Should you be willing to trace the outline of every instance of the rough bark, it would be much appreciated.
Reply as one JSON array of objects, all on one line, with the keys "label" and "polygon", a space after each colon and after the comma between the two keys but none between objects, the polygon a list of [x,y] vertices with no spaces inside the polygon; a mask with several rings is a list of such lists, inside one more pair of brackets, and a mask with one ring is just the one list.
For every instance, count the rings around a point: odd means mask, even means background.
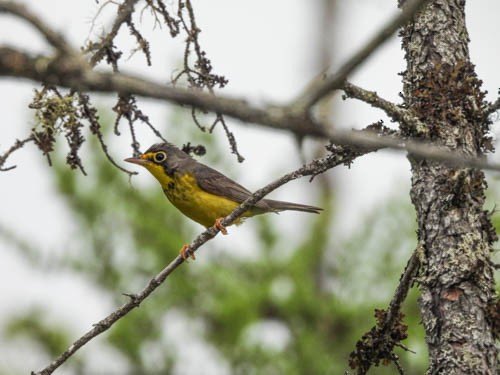
[{"label": "rough bark", "polygon": [[[412,171],[411,199],[417,211],[418,237],[423,249],[419,279],[421,295],[419,303],[430,357],[428,374],[496,374],[498,365],[491,313],[495,300],[493,269],[490,259],[492,244],[497,238],[488,214],[484,209],[486,182],[482,171],[469,168],[455,168],[410,156]],[[486,135],[489,123],[485,114],[486,102],[469,56],[468,44],[469,40],[465,22],[465,0],[434,0],[417,15],[415,20],[402,29],[403,45],[406,54],[407,68],[403,76],[405,105],[414,111],[429,129],[426,138],[469,156],[481,156],[491,149],[490,139]]]}]

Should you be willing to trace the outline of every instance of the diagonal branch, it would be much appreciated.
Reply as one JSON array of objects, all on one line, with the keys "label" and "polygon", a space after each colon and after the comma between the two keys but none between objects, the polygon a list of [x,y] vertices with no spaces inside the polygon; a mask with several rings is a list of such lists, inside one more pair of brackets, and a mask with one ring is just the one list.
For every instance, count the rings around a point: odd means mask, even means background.
[{"label": "diagonal branch", "polygon": [[331,92],[340,88],[347,77],[360,65],[381,45],[394,33],[403,25],[410,21],[419,10],[429,2],[429,0],[411,0],[406,2],[402,12],[394,17],[388,22],[364,45],[355,53],[332,75],[324,80],[323,77],[313,82],[308,88],[296,101],[304,108],[309,108]]},{"label": "diagonal branch", "polygon": [[21,140],[16,140],[16,142],[5,152],[1,155],[0,156],[0,171],[7,171],[16,168],[16,165],[4,168],[3,166],[10,155],[14,152],[21,148],[27,143],[35,140],[33,136],[29,136],[28,138]]},{"label": "diagonal branch", "polygon": [[357,374],[366,374],[373,365],[377,366],[381,362],[386,363],[388,360],[394,362],[400,373],[403,373],[398,361],[398,357],[393,351],[396,346],[403,347],[399,342],[407,337],[406,331],[407,327],[402,322],[403,316],[401,312],[401,308],[416,277],[420,263],[419,258],[422,249],[418,246],[408,261],[407,265],[400,278],[399,283],[396,289],[387,310],[376,310],[377,324],[368,331],[362,337],[356,344],[356,350],[351,353],[349,357],[349,363],[352,368],[357,368]]},{"label": "diagonal branch", "polygon": [[100,42],[91,46],[91,49],[96,51],[95,52],[90,59],[90,64],[92,67],[96,65],[103,59],[106,54],[107,49],[111,48],[114,39],[118,33],[121,27],[131,16],[134,11],[134,7],[139,0],[127,0],[118,7],[117,16],[114,21],[110,31],[107,35],[102,38]]},{"label": "diagonal branch", "polygon": [[491,115],[495,112],[499,110],[500,110],[500,96],[496,101],[492,103],[486,108],[485,112],[485,116],[487,117]]},{"label": "diagonal branch", "polygon": [[33,13],[26,7],[22,4],[11,1],[0,1],[0,13],[10,13],[28,22],[39,31],[52,46],[62,53],[69,54],[74,54],[75,51],[61,34],[55,31],[38,17],[37,15]]},{"label": "diagonal branch", "polygon": [[410,130],[409,134],[418,135],[423,135],[428,133],[428,127],[409,111],[389,101],[382,98],[375,92],[366,90],[347,81],[345,81],[342,87],[347,97],[358,99],[373,106],[374,107],[383,110],[389,118],[396,122],[400,123],[402,128],[406,128]]},{"label": "diagonal branch", "polygon": [[386,318],[382,330],[386,332],[390,331],[401,309],[402,304],[406,298],[411,287],[418,270],[420,262],[419,259],[419,255],[422,251],[420,247],[417,247],[412,254],[400,278],[399,283],[392,298],[388,308]]},{"label": "diagonal branch", "polygon": [[[155,290],[159,287],[174,270],[184,263],[184,259],[179,255],[149,282],[139,293],[129,296],[130,300],[119,308],[97,323],[86,333],[77,340],[64,352],[46,367],[38,372],[32,372],[33,375],[49,375],[73,355],[82,347],[94,338],[108,329],[120,319],[136,308]],[[265,196],[274,190],[290,181],[306,176],[314,176],[322,173],[338,165],[350,162],[355,158],[364,153],[359,151],[354,151],[350,152],[344,152],[335,154],[331,154],[324,158],[315,160],[308,164],[292,172],[287,174],[262,188],[254,193],[221,222],[224,226],[228,226],[233,222],[242,214],[254,205]],[[219,230],[212,226],[200,234],[193,240],[185,254],[187,255],[194,254],[199,248],[218,234]]]}]

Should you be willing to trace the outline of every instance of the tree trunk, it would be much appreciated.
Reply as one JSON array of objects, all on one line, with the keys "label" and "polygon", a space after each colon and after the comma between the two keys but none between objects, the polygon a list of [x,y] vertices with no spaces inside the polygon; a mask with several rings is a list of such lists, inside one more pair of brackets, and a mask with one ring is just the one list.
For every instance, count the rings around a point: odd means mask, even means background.
[{"label": "tree trunk", "polygon": [[[486,184],[482,171],[467,168],[457,169],[410,156],[412,175],[411,199],[417,211],[418,237],[422,248],[419,281],[421,293],[419,304],[425,329],[430,361],[428,374],[497,374],[497,352],[492,322],[488,313],[495,302],[494,279],[490,256],[496,236],[488,213],[483,209]],[[440,143],[445,147],[467,155],[480,156],[491,149],[491,141],[487,135],[489,123],[484,114],[485,105],[484,96],[470,60],[468,46],[469,40],[465,22],[465,0],[434,0],[417,15],[412,23],[403,28],[402,34],[407,66],[403,76],[405,105],[413,110],[427,126],[427,133],[417,135],[407,128],[407,134]],[[400,6],[404,6],[404,0],[400,0]]]}]

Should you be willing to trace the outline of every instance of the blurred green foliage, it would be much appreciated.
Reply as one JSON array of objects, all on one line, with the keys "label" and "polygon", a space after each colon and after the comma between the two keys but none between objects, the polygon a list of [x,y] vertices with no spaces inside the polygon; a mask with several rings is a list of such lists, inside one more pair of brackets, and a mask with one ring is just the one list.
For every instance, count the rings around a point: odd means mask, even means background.
[{"label": "blurred green foliage", "polygon": [[[325,190],[316,203],[326,209],[321,215],[311,215],[301,230],[299,243],[289,243],[273,224],[277,220],[286,220],[285,214],[278,217],[270,215],[250,219],[244,225],[251,228],[256,248],[255,257],[240,257],[234,249],[222,250],[207,246],[198,252],[198,260],[182,266],[151,296],[138,308],[121,320],[103,337],[126,364],[130,374],[169,374],[179,365],[179,350],[188,352],[192,349],[178,344],[187,342],[184,337],[171,337],[178,327],[190,327],[186,334],[215,353],[222,367],[235,374],[342,374],[348,371],[348,357],[358,339],[375,324],[373,309],[386,307],[408,258],[415,245],[415,218],[409,203],[396,199],[378,204],[357,227],[351,238],[338,240],[332,236],[332,229],[342,218],[335,215],[335,197]],[[89,177],[85,177],[56,162],[54,177],[58,191],[72,211],[79,228],[72,246],[78,250],[69,252],[57,267],[81,274],[111,298],[116,307],[127,300],[121,293],[137,291],[178,253],[181,245],[192,240],[197,232],[168,202],[158,186],[135,188],[133,181],[106,161],[96,143],[90,143],[91,159],[85,161]],[[28,311],[11,320],[9,335],[30,335],[52,358],[70,343],[64,327],[48,326],[39,317],[44,315]],[[408,375],[425,373],[426,355],[414,289],[405,304],[405,321],[409,326],[409,338],[405,344],[418,354],[400,351],[402,363]],[[68,360],[65,373],[84,373],[85,355],[79,354],[80,361]],[[216,147],[212,144],[208,148],[210,152],[202,161],[224,170],[215,160],[222,160],[227,150],[214,155]],[[371,374],[396,374],[395,366],[372,369]],[[204,364],[199,363],[199,374],[206,374]],[[196,136],[184,134],[185,138],[196,141]],[[192,351],[192,361],[196,362],[196,351]],[[205,145],[211,140],[203,138]]]},{"label": "blurred green foliage", "polygon": [[59,355],[62,351],[66,350],[70,343],[70,339],[67,334],[56,325],[43,321],[47,313],[40,308],[34,308],[34,309],[27,311],[21,316],[11,321],[6,328],[5,332],[8,339],[9,338],[23,336],[38,344],[45,352],[51,356]]}]

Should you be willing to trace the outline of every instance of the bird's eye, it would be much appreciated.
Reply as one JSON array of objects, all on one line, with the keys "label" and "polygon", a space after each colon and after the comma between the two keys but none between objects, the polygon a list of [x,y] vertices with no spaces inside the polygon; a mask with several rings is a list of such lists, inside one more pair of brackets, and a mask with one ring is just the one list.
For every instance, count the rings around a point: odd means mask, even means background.
[{"label": "bird's eye", "polygon": [[153,157],[154,161],[159,163],[163,162],[166,158],[166,153],[162,151],[155,153]]}]

